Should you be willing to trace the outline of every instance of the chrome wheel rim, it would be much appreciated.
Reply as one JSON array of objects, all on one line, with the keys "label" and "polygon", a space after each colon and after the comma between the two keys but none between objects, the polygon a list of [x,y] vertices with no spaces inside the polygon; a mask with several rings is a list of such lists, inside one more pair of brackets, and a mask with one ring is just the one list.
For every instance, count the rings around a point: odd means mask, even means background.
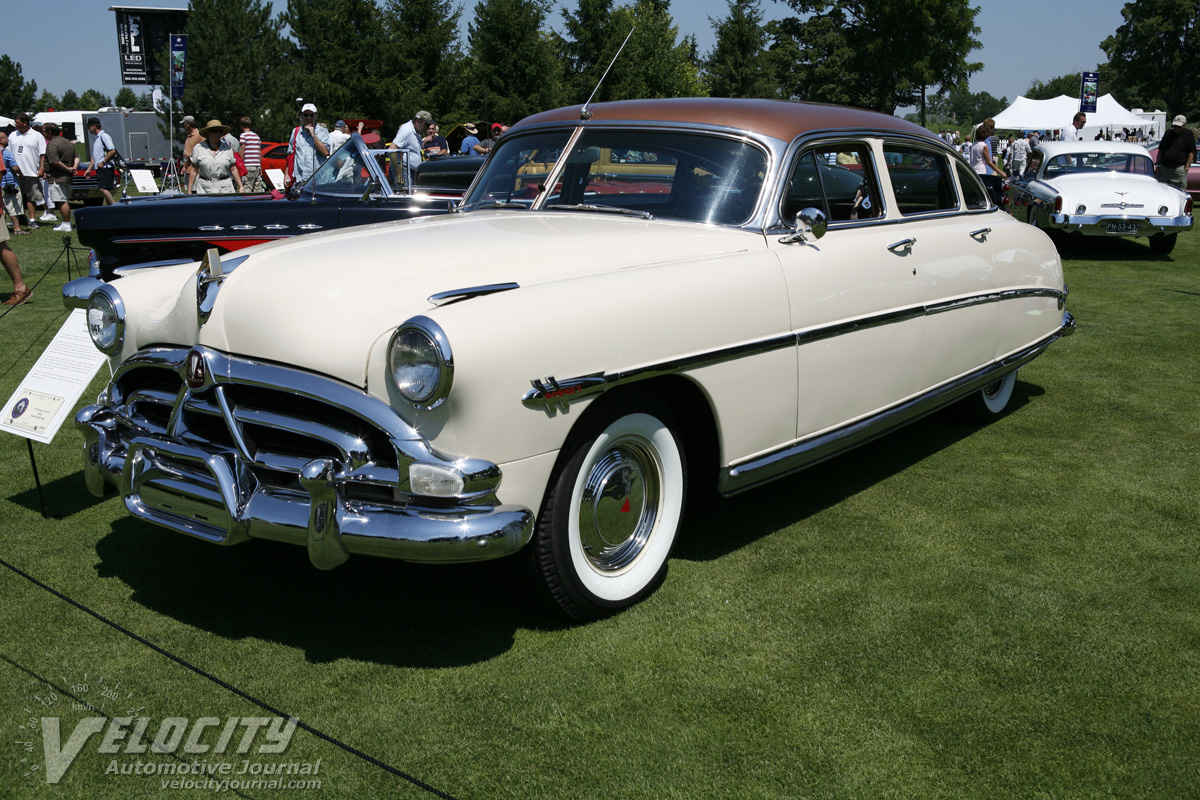
[{"label": "chrome wheel rim", "polygon": [[579,510],[579,534],[584,556],[593,569],[603,573],[615,573],[627,568],[636,562],[653,536],[661,502],[662,468],[652,449],[640,439],[626,438],[614,442],[592,465],[585,480]]}]

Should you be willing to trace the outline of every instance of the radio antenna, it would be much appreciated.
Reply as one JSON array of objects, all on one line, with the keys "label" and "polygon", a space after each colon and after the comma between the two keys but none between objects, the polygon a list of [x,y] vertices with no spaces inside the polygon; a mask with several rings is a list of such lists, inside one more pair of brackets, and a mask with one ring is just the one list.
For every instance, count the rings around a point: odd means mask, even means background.
[{"label": "radio antenna", "polygon": [[636,25],[633,26],[615,55],[601,77],[593,91],[581,109],[580,114],[580,119],[585,121],[591,118],[592,114],[587,107],[589,105],[629,40],[636,29]]}]

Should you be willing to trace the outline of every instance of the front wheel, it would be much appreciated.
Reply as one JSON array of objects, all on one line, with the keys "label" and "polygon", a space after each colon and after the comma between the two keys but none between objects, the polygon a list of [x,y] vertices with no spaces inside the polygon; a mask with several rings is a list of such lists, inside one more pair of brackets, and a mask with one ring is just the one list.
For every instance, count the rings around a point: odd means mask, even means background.
[{"label": "front wheel", "polygon": [[986,423],[1000,416],[1008,405],[1011,399],[1016,382],[1017,372],[1014,371],[988,384],[979,391],[967,398],[966,403],[967,412],[973,421],[980,424]]},{"label": "front wheel", "polygon": [[686,496],[687,473],[684,450],[667,410],[652,404],[643,408],[617,407],[595,418],[567,443],[566,460],[554,479],[538,520],[533,549],[534,571],[553,602],[571,619],[583,621],[599,618],[631,606],[652,592],[665,577],[667,562],[677,536]]},{"label": "front wheel", "polygon": [[1157,235],[1149,238],[1149,246],[1153,253],[1165,255],[1171,253],[1175,247],[1178,235],[1176,232],[1168,235]]}]

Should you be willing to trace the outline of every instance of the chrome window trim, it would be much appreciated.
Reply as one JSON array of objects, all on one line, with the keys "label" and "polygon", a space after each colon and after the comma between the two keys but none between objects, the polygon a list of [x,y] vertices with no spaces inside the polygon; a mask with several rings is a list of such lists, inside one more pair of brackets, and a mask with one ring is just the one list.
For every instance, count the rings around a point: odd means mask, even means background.
[{"label": "chrome window trim", "polygon": [[793,346],[797,347],[838,336],[983,304],[1035,297],[1055,298],[1061,310],[1068,292],[1065,285],[1062,291],[1046,287],[1033,287],[989,292],[928,304],[919,304],[865,317],[817,326],[769,338],[613,373],[597,372],[559,380],[552,376],[531,379],[532,389],[525,392],[520,401],[528,408],[545,411],[550,414],[574,401],[623,385],[658,376],[678,373]]}]

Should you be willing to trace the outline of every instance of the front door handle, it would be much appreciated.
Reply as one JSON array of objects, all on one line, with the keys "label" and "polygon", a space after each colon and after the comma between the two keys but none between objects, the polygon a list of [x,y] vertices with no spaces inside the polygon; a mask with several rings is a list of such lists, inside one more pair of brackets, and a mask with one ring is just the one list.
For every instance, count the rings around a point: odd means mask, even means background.
[{"label": "front door handle", "polygon": [[910,237],[887,246],[888,250],[895,253],[904,250],[910,250],[916,241],[916,237]]},{"label": "front door handle", "polygon": [[990,234],[992,229],[987,227],[970,232],[969,235],[973,238],[977,238],[983,240],[985,240],[988,234]]}]

